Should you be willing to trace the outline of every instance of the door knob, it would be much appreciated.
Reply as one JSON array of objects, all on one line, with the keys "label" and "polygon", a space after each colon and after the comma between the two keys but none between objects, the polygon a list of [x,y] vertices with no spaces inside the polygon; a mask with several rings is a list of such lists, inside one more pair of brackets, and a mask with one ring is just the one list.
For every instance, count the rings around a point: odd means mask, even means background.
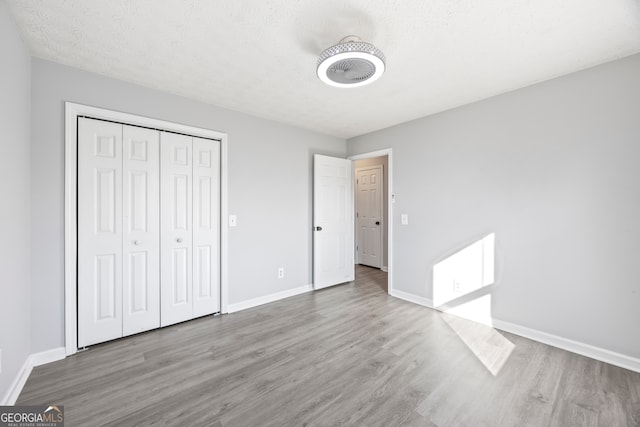
[{"label": "door knob", "polygon": [[141,245],[142,242],[140,240],[136,240],[132,243],[134,243],[134,245]]},{"label": "door knob", "polygon": [[315,226],[316,231],[322,231],[322,227],[321,226],[317,226],[316,228]]},{"label": "door knob", "polygon": [[376,221],[375,224],[376,225],[380,225],[380,221]]},{"label": "door knob", "polygon": [[182,243],[183,241],[183,239],[182,238],[178,238],[175,240],[179,243]]}]

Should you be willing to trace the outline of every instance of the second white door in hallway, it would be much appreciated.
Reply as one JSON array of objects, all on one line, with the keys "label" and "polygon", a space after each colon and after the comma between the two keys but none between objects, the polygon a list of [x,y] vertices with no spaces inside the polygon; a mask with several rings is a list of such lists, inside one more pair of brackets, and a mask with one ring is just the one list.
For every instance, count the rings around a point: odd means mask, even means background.
[{"label": "second white door in hallway", "polygon": [[378,268],[382,268],[382,252],[383,208],[383,169],[382,165],[356,169],[356,211],[357,263]]}]

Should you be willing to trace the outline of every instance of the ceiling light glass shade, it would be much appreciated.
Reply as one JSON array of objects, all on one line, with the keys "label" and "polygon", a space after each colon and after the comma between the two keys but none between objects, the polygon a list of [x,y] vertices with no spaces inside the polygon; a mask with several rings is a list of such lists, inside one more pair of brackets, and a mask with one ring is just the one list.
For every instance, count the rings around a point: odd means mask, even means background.
[{"label": "ceiling light glass shade", "polygon": [[344,38],[337,44],[323,51],[317,62],[317,76],[325,83],[332,86],[346,88],[359,87],[374,82],[385,72],[385,57],[381,50],[369,43],[364,42],[355,36],[349,36]]}]

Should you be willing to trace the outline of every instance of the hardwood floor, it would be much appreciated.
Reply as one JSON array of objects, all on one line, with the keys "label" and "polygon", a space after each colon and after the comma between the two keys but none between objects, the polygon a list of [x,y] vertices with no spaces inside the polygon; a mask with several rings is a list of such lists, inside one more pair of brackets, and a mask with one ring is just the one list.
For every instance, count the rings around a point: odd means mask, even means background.
[{"label": "hardwood floor", "polygon": [[357,267],[357,281],[224,316],[209,317],[96,346],[61,361],[35,368],[17,404],[63,404],[67,426],[93,426],[97,425],[264,426],[626,426],[640,426],[640,372],[639,374],[393,298],[385,294],[386,273],[365,267]]}]

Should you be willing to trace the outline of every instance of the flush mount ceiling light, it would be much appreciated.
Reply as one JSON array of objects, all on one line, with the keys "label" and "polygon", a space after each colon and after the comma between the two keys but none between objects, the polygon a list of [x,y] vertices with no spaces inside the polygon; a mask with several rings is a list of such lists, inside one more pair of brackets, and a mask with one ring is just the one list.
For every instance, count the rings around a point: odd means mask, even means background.
[{"label": "flush mount ceiling light", "polygon": [[385,56],[380,50],[371,44],[364,42],[357,36],[347,36],[337,44],[323,51],[317,62],[317,76],[325,83],[332,86],[345,88],[358,87],[374,82],[385,72]]}]

